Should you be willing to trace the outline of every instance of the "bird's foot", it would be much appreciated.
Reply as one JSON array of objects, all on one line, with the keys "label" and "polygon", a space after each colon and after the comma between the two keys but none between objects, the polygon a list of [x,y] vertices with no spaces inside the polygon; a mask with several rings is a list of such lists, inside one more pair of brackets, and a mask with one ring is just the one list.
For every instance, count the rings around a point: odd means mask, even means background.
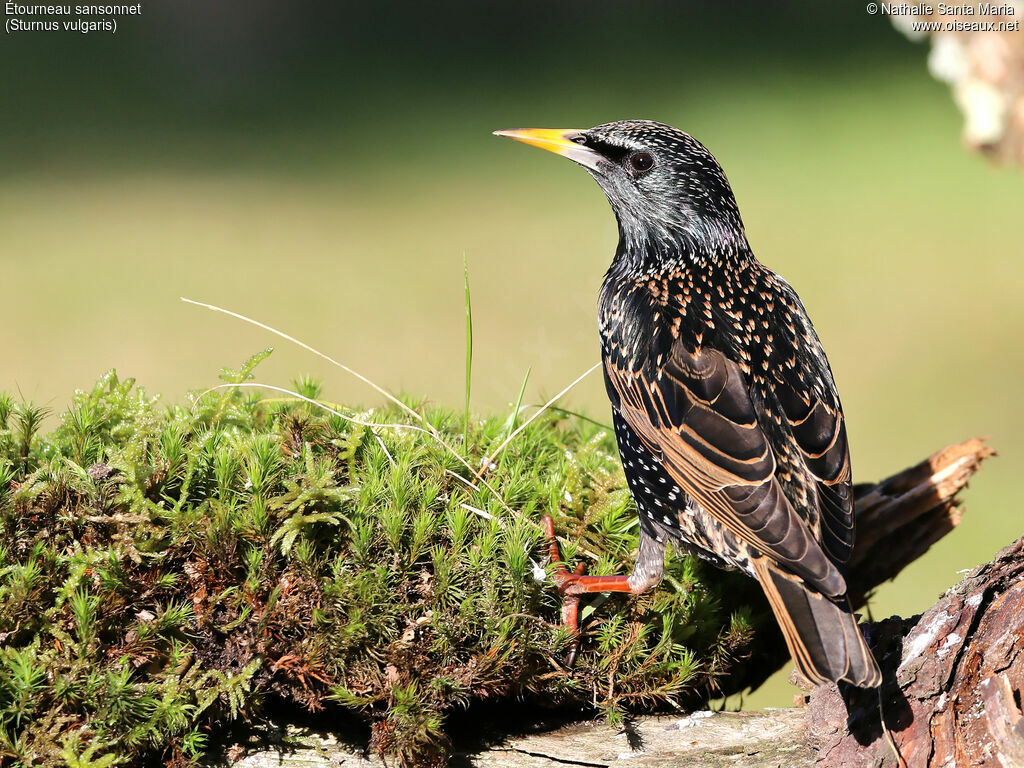
[{"label": "bird's foot", "polygon": [[564,564],[554,532],[553,519],[548,515],[543,515],[542,522],[548,543],[551,562],[557,564],[553,579],[562,599],[561,616],[562,624],[574,633],[578,632],[580,596],[584,594],[606,592],[634,592],[628,581],[629,576],[589,576],[583,574],[584,564],[580,562],[574,571],[569,571]]},{"label": "bird's foot", "polygon": [[551,562],[555,564],[553,579],[562,599],[561,614],[562,624],[575,633],[578,629],[579,596],[581,592],[574,588],[583,574],[584,563],[580,561],[574,572],[570,572],[562,559],[559,546],[555,536],[552,516],[544,515],[542,520],[548,544]]}]

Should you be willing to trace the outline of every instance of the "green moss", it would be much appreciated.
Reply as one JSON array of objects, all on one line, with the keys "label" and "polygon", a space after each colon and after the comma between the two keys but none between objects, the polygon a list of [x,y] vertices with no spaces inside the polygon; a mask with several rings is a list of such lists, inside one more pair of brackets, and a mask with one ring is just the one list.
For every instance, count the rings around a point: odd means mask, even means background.
[{"label": "green moss", "polygon": [[[203,756],[211,723],[256,716],[270,696],[313,711],[338,707],[361,713],[371,726],[371,746],[407,765],[442,764],[446,753],[445,715],[476,701],[517,697],[549,705],[597,706],[612,717],[705,693],[750,639],[749,621],[727,612],[695,561],[672,558],[666,585],[644,597],[591,600],[575,664],[567,665],[573,640],[559,624],[559,598],[550,580],[535,578],[545,553],[538,518],[549,512],[565,537],[565,559],[587,556],[591,572],[627,572],[636,546],[636,520],[611,437],[600,425],[552,411],[534,422],[504,451],[481,483],[434,436],[417,429],[364,426],[303,401],[262,398],[251,389],[232,387],[192,397],[192,408],[162,407],[139,387],[111,372],[89,392],[79,392],[51,435],[38,435],[42,411],[0,395],[0,761],[26,766],[143,764],[158,757],[171,766],[193,765]],[[475,421],[467,426],[461,414],[411,404],[474,467],[509,434],[513,420],[504,415]],[[360,422],[409,425],[416,422],[398,407],[373,411],[335,410]],[[259,356],[223,377],[235,384],[249,379]],[[319,384],[304,379],[294,386],[306,397],[319,397]]]}]

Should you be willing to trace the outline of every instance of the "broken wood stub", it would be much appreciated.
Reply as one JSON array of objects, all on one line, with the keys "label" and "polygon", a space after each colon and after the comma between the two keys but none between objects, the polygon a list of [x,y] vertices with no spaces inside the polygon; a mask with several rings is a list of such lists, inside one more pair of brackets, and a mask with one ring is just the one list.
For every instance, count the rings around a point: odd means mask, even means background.
[{"label": "broken wood stub", "polygon": [[958,525],[962,516],[958,495],[985,459],[995,452],[977,437],[948,446],[919,463],[875,484],[855,485],[856,542],[848,568],[849,595],[855,608],[863,605],[866,593],[878,585],[895,577],[901,570],[924,554],[935,543]]}]

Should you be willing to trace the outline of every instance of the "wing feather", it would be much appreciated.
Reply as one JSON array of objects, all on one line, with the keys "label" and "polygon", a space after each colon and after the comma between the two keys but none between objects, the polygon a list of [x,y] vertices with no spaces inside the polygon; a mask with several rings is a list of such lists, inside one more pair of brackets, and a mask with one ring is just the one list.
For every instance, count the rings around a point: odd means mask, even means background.
[{"label": "wing feather", "polygon": [[[605,377],[622,416],[648,449],[658,456],[673,479],[720,523],[740,539],[828,595],[837,597],[847,590],[839,570],[819,544],[814,532],[790,502],[776,475],[776,458],[766,434],[759,424],[746,381],[737,364],[715,349],[691,350],[678,338],[661,365],[629,370],[606,358]],[[798,421],[806,433],[797,441],[800,448],[833,488],[842,482],[845,435],[841,423],[823,417],[829,410],[798,400],[785,415]],[[826,541],[844,541],[840,510],[844,501],[839,488],[828,500],[835,508]]]},{"label": "wing feather", "polygon": [[784,382],[777,386],[776,395],[803,463],[813,480],[818,502],[822,543],[835,562],[847,562],[854,542],[853,498],[851,485],[852,477],[844,417],[836,399],[831,400],[815,395],[801,397],[790,383]]}]

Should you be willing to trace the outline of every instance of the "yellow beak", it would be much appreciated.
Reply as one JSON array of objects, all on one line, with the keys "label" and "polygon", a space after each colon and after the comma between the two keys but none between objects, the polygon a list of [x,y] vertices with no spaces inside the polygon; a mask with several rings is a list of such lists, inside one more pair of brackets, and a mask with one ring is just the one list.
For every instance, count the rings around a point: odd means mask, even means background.
[{"label": "yellow beak", "polygon": [[576,129],[518,129],[494,131],[494,135],[511,138],[517,141],[552,152],[568,158],[596,172],[600,171],[598,164],[602,159],[602,155],[590,148],[573,140],[585,135],[584,131]]}]

